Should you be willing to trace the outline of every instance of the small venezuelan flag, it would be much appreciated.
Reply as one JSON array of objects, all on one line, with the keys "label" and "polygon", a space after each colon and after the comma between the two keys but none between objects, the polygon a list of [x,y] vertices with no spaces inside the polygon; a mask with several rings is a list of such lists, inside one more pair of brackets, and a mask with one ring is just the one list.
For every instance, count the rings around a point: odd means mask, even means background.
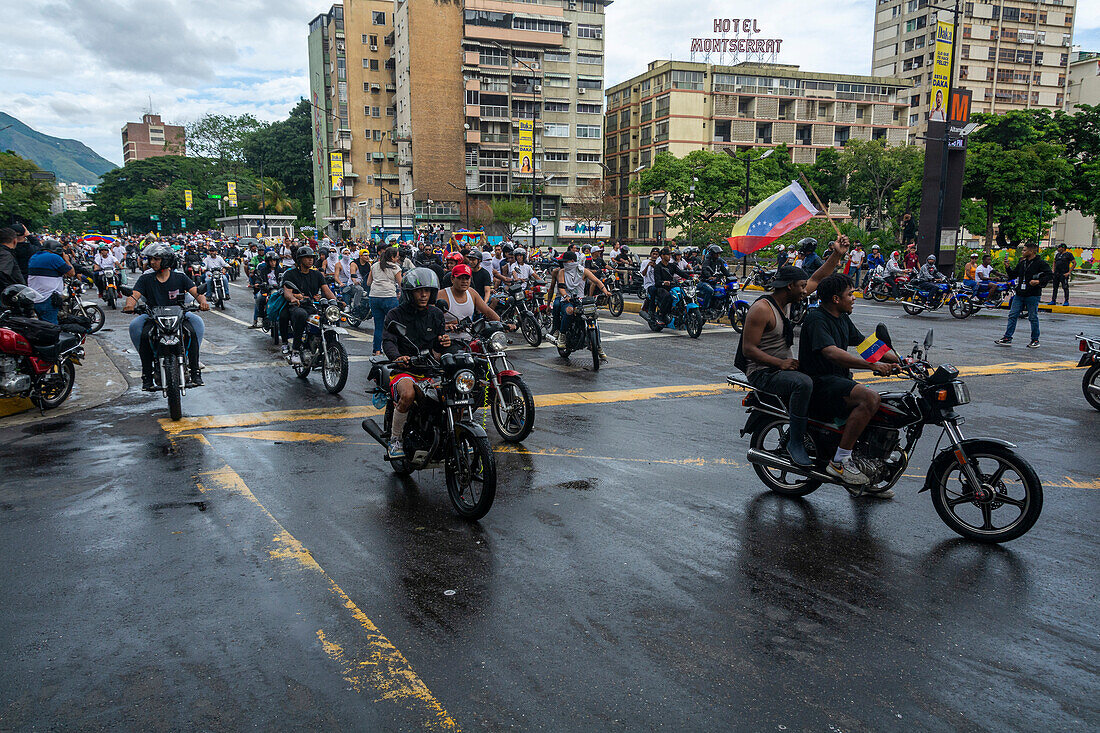
[{"label": "small venezuelan flag", "polygon": [[858,352],[863,359],[871,363],[879,361],[891,348],[873,335],[868,337],[856,347]]},{"label": "small venezuelan flag", "polygon": [[727,240],[735,255],[742,256],[752,253],[766,246],[811,218],[819,212],[810,202],[805,192],[797,182],[792,181],[791,185],[772,195],[759,203],[734,224],[731,238]]}]

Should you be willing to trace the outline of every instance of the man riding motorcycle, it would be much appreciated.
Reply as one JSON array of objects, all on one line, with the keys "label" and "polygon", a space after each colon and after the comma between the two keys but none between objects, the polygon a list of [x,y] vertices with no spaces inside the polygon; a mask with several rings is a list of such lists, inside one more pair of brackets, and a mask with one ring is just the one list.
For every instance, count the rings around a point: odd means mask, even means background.
[{"label": "man riding motorcycle", "polygon": [[[431,349],[438,355],[451,346],[450,336],[446,333],[444,313],[434,305],[441,285],[434,272],[427,268],[415,268],[403,276],[402,289],[406,296],[403,303],[386,314],[382,347],[385,356],[395,363],[389,386],[395,403],[388,450],[390,458],[405,457],[401,440],[409,411],[416,400],[418,389],[418,378],[411,369],[411,358],[417,355],[406,341],[410,341],[419,349]],[[406,327],[406,338],[397,339],[388,327],[394,322],[399,322]]]},{"label": "man riding motorcycle", "polygon": [[281,285],[283,270],[279,263],[279,258],[273,250],[266,253],[264,261],[255,268],[250,278],[254,293],[255,304],[254,309],[254,321],[248,328],[253,329],[260,328],[260,323],[266,310],[269,293],[277,289]]},{"label": "man riding motorcycle", "polygon": [[707,309],[714,291],[714,287],[719,281],[723,281],[731,276],[727,264],[720,257],[723,248],[716,244],[711,244],[706,248],[701,271],[702,278],[699,284],[700,300],[699,304],[701,308]]},{"label": "man riding motorcycle", "polygon": [[657,319],[666,326],[669,321],[672,304],[671,289],[676,277],[686,278],[691,276],[691,272],[672,261],[673,251],[666,247],[660,251],[660,260],[654,264],[654,288],[653,299]]},{"label": "man riding motorcycle", "polygon": [[[578,254],[573,251],[567,251],[562,258],[562,268],[555,273],[555,289],[558,293],[554,306],[560,326],[557,338],[557,346],[561,349],[566,348],[569,329],[574,310],[571,302],[584,296],[585,282],[589,282],[606,296],[610,295],[603,283],[590,271],[580,265]],[[606,362],[607,358],[601,343],[599,347],[599,358]]]},{"label": "man riding motorcycle", "polygon": [[[300,353],[303,333],[310,314],[301,304],[317,298],[319,293],[332,300],[337,298],[325,282],[323,274],[312,268],[316,254],[311,247],[301,246],[295,253],[296,268],[287,271],[283,277],[283,289],[287,304],[280,315],[279,321],[280,335],[283,342],[282,351],[284,355],[289,352],[291,365],[297,365],[301,363]],[[292,332],[293,338],[293,350],[288,344]]]},{"label": "man riding motorcycle", "polygon": [[219,255],[216,246],[212,245],[208,247],[207,254],[202,263],[205,270],[204,276],[205,286],[204,294],[208,297],[212,297],[213,291],[213,272],[215,268],[221,268],[223,272],[221,276],[224,288],[225,296],[224,300],[230,300],[228,277],[224,273],[229,267],[225,259]]},{"label": "man riding motorcycle", "polygon": [[[209,305],[204,295],[199,292],[194,282],[184,274],[173,270],[176,263],[176,255],[169,245],[158,243],[146,247],[143,253],[151,270],[138,278],[123,308],[123,312],[132,313],[139,300],[143,297],[149,307],[165,307],[182,304],[186,292],[198,301],[201,311],[209,310]],[[149,315],[141,314],[134,318],[129,325],[129,335],[140,356],[142,368],[142,390],[151,392],[156,389],[154,378],[154,356],[150,339],[153,324],[149,321]],[[182,327],[188,335],[188,355],[189,375],[188,386],[203,386],[199,358],[201,341],[204,333],[204,323],[195,313],[185,313]]]},{"label": "man riding motorcycle", "polygon": [[926,260],[926,264],[920,268],[915,285],[915,291],[928,297],[931,290],[931,284],[937,282],[946,280],[946,276],[936,268],[936,257],[933,255],[929,255]]}]

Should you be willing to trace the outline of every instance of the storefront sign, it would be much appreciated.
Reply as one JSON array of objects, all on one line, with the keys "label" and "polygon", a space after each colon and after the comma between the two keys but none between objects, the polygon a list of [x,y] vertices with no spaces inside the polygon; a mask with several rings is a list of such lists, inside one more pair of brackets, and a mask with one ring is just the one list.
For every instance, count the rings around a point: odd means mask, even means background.
[{"label": "storefront sign", "polygon": [[[536,227],[535,235],[538,237],[547,237],[555,235],[555,222],[551,221],[540,221]],[[529,239],[531,236],[531,226],[528,224],[513,234],[513,240],[520,242],[525,238]]]},{"label": "storefront sign", "polygon": [[575,237],[594,238],[598,239],[611,237],[611,225],[609,222],[601,223],[596,227],[590,222],[560,219],[561,233],[561,237]]}]

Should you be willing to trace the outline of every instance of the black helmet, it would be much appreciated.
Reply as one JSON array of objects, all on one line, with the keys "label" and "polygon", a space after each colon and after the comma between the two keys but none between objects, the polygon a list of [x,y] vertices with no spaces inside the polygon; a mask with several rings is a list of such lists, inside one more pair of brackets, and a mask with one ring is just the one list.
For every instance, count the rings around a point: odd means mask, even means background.
[{"label": "black helmet", "polygon": [[46,251],[59,254],[63,251],[64,247],[60,241],[51,237],[47,237],[42,240],[43,247]]},{"label": "black helmet", "polygon": [[629,253],[630,250],[628,245],[624,244],[622,244],[619,249],[620,253],[621,252]]},{"label": "black helmet", "polygon": [[309,246],[301,246],[295,251],[294,260],[296,263],[303,257],[309,256],[312,257],[316,257],[317,253]]},{"label": "black helmet", "polygon": [[13,284],[6,287],[0,295],[0,304],[14,310],[24,312],[33,310],[37,295],[36,291],[24,285],[18,284]]},{"label": "black helmet", "polygon": [[418,267],[411,270],[402,277],[402,290],[411,295],[412,291],[426,288],[431,290],[431,295],[428,303],[435,303],[437,294],[440,287],[438,276],[433,270],[423,267]]},{"label": "black helmet", "polygon": [[717,258],[721,255],[722,249],[720,245],[714,244],[710,244],[706,249],[706,254],[712,257]]},{"label": "black helmet", "polygon": [[798,243],[798,251],[805,253],[816,249],[818,245],[818,241],[814,238],[810,237],[802,238]]},{"label": "black helmet", "polygon": [[177,259],[175,251],[168,245],[161,243],[155,243],[146,247],[142,252],[142,256],[148,259],[153,257],[160,258],[161,262],[161,269],[174,269],[177,263]]}]

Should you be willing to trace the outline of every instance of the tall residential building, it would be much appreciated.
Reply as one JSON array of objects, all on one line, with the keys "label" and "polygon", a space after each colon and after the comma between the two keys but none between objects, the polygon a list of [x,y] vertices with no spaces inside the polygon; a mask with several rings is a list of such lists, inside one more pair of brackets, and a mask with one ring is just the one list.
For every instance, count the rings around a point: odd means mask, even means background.
[{"label": "tall residential building", "polygon": [[164,124],[158,114],[144,114],[140,123],[128,122],[121,130],[124,164],[134,160],[170,155],[184,155],[186,151],[185,127]]},{"label": "tall residential building", "polygon": [[[313,133],[313,171],[316,226],[322,234],[367,237],[372,226],[398,227],[396,199],[384,191],[389,190],[396,196],[397,175],[396,148],[393,138],[396,84],[392,60],[394,3],[390,0],[355,0],[334,6],[311,21],[308,41]],[[334,177],[333,162],[339,166]]]},{"label": "tall residential building", "polygon": [[678,61],[652,61],[643,73],[608,89],[604,149],[611,192],[617,197],[619,209],[611,234],[617,239],[636,241],[674,237],[677,232],[667,232],[660,208],[650,206],[650,196],[631,195],[628,189],[659,152],[668,152],[678,157],[699,149],[719,151],[732,147],[740,151],[786,144],[795,163],[814,163],[819,149],[843,146],[847,140],[884,140],[887,145],[905,145],[908,139],[908,81],[891,78],[805,72],[794,66],[747,62],[730,66]]},{"label": "tall residential building", "polygon": [[[1013,0],[1011,4],[998,0],[994,2],[969,1],[962,4],[957,43],[955,85],[972,90],[972,112],[1002,113],[1012,110],[1035,108],[1062,109],[1065,78],[1071,44],[1076,0],[1055,0],[1048,2],[1033,0]],[[937,15],[945,22],[951,21],[951,13],[938,14],[927,0],[877,0],[872,63],[872,74],[906,78],[911,82],[909,125],[918,133],[924,132],[932,97],[931,86]]]},{"label": "tall residential building", "polygon": [[[1073,115],[1080,105],[1100,105],[1100,52],[1074,52],[1071,58],[1067,83],[1065,112]],[[1100,237],[1094,217],[1085,216],[1076,211],[1068,211],[1059,217],[1052,225],[1049,236],[1052,243],[1065,243],[1072,248],[1100,248]]]}]

